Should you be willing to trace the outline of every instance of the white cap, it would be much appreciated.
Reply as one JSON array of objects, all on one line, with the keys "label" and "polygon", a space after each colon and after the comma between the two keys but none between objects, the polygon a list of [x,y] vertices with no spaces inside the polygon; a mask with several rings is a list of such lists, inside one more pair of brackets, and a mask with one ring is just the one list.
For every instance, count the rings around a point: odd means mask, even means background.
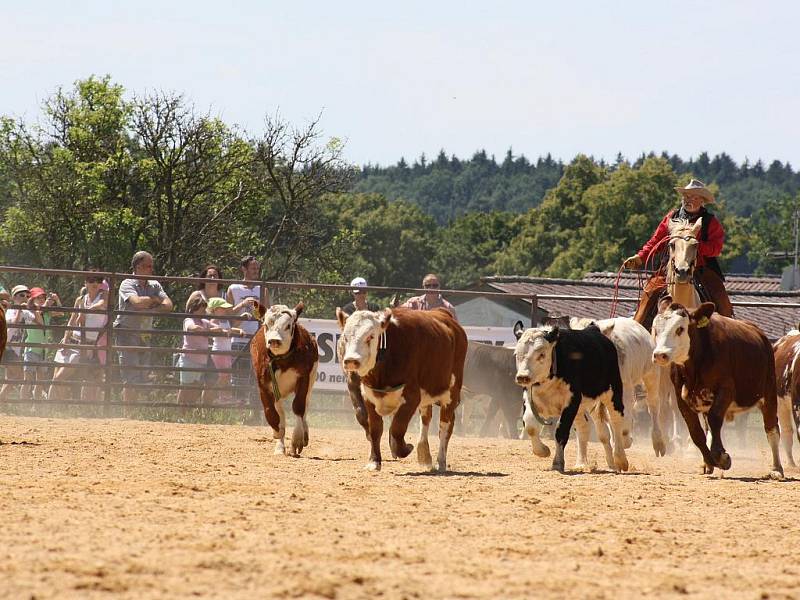
[{"label": "white cap", "polygon": [[352,280],[350,284],[354,289],[352,291],[354,292],[359,290],[355,289],[361,287],[366,287],[367,285],[367,281],[362,277],[357,277]]}]

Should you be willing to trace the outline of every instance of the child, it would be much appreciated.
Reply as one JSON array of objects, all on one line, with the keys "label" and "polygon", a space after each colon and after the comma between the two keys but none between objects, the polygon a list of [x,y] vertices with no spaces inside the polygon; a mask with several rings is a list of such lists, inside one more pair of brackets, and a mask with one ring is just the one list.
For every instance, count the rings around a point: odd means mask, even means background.
[{"label": "child", "polygon": [[[12,289],[11,307],[6,311],[7,339],[8,344],[14,342],[19,343],[23,341],[26,331],[17,325],[24,323],[32,323],[41,324],[41,315],[30,310],[34,306],[30,298],[31,294],[29,288],[24,285],[17,285]],[[2,359],[6,369],[6,379],[19,381],[23,379],[22,346],[7,346]],[[5,383],[0,390],[0,401],[5,399],[15,384]]]},{"label": "child", "polygon": [[[222,298],[215,297],[208,299],[207,308],[208,315],[212,315],[211,324],[220,331],[228,336],[212,336],[212,351],[211,358],[215,367],[219,369],[230,370],[233,362],[231,355],[215,354],[219,352],[230,352],[232,345],[230,335],[241,336],[245,333],[239,328],[231,327],[229,321],[224,318],[230,314],[233,306]],[[216,385],[223,386],[231,385],[231,373],[219,373]],[[233,399],[230,392],[223,392],[220,396],[220,400],[225,403],[231,403]],[[205,392],[203,399],[207,399]]]},{"label": "child", "polygon": [[[38,344],[45,344],[47,340],[44,327],[33,327],[25,330],[25,343],[36,344],[36,346],[26,346],[23,356],[24,364],[24,377],[26,381],[33,381],[32,395],[34,400],[45,399],[46,395],[45,385],[37,384],[39,380],[49,379],[47,367],[36,363],[43,363],[46,359],[46,349]],[[52,292],[48,293],[41,287],[30,288],[29,308],[36,318],[24,321],[30,325],[48,326],[51,322],[52,318],[62,316],[64,313],[47,310],[41,311],[42,307],[53,307],[61,304],[57,294]],[[23,389],[23,396],[30,397],[31,392],[27,390],[31,387],[26,385]]]}]

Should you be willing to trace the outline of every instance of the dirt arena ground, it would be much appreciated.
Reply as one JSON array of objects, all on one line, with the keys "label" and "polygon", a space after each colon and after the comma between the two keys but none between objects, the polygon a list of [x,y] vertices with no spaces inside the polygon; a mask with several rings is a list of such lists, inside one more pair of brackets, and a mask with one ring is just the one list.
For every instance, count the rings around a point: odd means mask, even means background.
[{"label": "dirt arena ground", "polygon": [[[359,431],[312,428],[308,453],[298,460],[274,455],[264,428],[173,424],[119,420],[65,420],[0,416],[0,598],[168,598],[191,597],[238,598],[529,598],[536,597],[625,598],[642,597],[775,598],[800,597],[799,527],[800,483],[791,469],[785,482],[763,481],[768,468],[766,439],[758,438],[758,455],[747,459],[733,452],[734,467],[724,479],[699,475],[697,457],[656,459],[643,444],[630,451],[632,473],[620,476],[600,470],[562,475],[548,471],[549,461],[531,456],[528,442],[455,437],[451,445],[449,475],[421,474],[413,460],[387,461],[381,473],[364,472],[368,445]],[[591,460],[601,461],[601,448],[591,445]]]}]

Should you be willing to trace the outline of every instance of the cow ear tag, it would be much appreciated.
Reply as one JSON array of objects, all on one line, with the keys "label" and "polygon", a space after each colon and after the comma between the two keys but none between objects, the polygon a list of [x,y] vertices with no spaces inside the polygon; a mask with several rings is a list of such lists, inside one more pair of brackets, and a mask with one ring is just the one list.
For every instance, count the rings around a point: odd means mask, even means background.
[{"label": "cow ear tag", "polygon": [[708,317],[704,316],[702,316],[697,322],[697,327],[700,328],[708,327],[709,321]]}]

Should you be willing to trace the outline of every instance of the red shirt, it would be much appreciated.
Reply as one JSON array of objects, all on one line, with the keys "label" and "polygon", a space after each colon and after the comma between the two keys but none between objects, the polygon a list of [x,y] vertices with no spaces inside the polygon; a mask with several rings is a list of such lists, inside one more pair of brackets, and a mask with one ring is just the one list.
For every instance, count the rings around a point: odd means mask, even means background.
[{"label": "red shirt", "polygon": [[[707,229],[708,239],[705,241],[699,239],[697,262],[697,266],[704,266],[706,257],[714,257],[719,256],[723,247],[725,235],[724,230],[719,220],[712,215],[703,218],[710,218]],[[659,224],[651,238],[646,242],[638,254],[643,261],[646,261],[651,250],[662,240],[669,236],[669,229],[668,225],[674,211],[670,211]]]}]

